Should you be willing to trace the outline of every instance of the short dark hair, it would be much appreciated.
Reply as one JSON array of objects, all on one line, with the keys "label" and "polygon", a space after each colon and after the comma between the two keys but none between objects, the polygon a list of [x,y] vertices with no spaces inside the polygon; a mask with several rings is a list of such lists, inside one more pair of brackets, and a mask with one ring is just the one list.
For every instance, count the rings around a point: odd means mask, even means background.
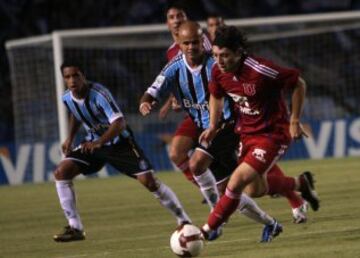
[{"label": "short dark hair", "polygon": [[176,9],[181,11],[185,13],[186,15],[187,11],[186,13],[186,8],[184,6],[184,4],[183,4],[179,1],[171,3],[168,5],[167,6],[165,10],[165,17],[166,17],[169,10],[172,9]]},{"label": "short dark hair", "polygon": [[211,18],[215,18],[218,19],[218,18],[222,20],[224,20],[223,16],[217,13],[210,13],[207,15],[207,19]]},{"label": "short dark hair", "polygon": [[64,69],[68,67],[75,67],[79,69],[81,73],[85,75],[84,69],[83,69],[81,64],[75,60],[65,60],[60,67],[61,73],[63,74]]},{"label": "short dark hair", "polygon": [[221,48],[225,47],[235,52],[239,50],[245,53],[248,47],[247,43],[247,39],[245,35],[242,31],[238,29],[234,26],[221,26],[216,30],[215,37],[213,44]]}]

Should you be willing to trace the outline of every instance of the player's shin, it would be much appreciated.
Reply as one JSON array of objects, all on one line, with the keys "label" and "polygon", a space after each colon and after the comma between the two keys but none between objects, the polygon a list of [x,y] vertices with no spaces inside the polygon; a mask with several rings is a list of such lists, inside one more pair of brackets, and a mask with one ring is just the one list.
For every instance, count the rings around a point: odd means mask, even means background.
[{"label": "player's shin", "polygon": [[290,205],[294,210],[294,208],[298,208],[300,207],[304,204],[304,200],[294,191],[289,191],[285,193],[284,192],[284,197],[287,198],[288,201]]},{"label": "player's shin", "polygon": [[159,200],[160,204],[166,208],[175,216],[177,220],[177,224],[180,225],[187,222],[191,223],[191,219],[190,218],[186,213],[176,195],[168,186],[163,183],[159,181],[158,182],[159,186],[157,190],[153,192],[154,196]]},{"label": "player's shin", "polygon": [[239,212],[254,221],[265,225],[270,225],[274,223],[274,219],[270,216],[257,205],[255,201],[244,193],[242,193],[239,206],[238,207]]},{"label": "player's shin", "polygon": [[[293,208],[297,208],[303,205],[303,199],[293,190],[288,190],[284,189],[280,194],[284,196],[288,201],[291,207]],[[278,165],[275,164],[268,173],[268,175],[280,177],[286,177],[283,172]],[[270,190],[269,193],[274,192],[279,192],[279,190],[277,186],[277,181],[278,179],[274,178],[276,179],[270,179],[270,181],[268,181]],[[293,187],[293,183],[291,183],[289,187]],[[294,181],[290,178],[291,181],[295,182],[295,178]]]},{"label": "player's shin", "polygon": [[233,192],[227,188],[224,195],[220,198],[219,202],[216,205],[213,211],[209,215],[207,224],[203,227],[203,230],[207,231],[207,229],[210,230],[214,230],[221,226],[224,222],[228,220],[228,219],[234,211],[238,208],[241,196],[241,193],[237,193]]},{"label": "player's shin", "polygon": [[277,194],[284,195],[288,192],[290,191],[294,191],[296,187],[296,183],[295,178],[281,175],[276,175],[268,174],[267,177],[268,189],[268,193],[269,195],[273,195]]},{"label": "player's shin", "polygon": [[83,226],[79,215],[76,208],[76,197],[75,192],[73,188],[73,184],[72,180],[56,180],[55,183],[57,192],[61,206],[68,221],[69,226],[76,229],[81,230],[83,230]]},{"label": "player's shin", "polygon": [[200,188],[200,190],[202,194],[206,200],[209,206],[212,208],[215,206],[219,198],[219,193],[216,185],[216,181],[213,175],[209,169],[208,168],[205,172],[200,175],[194,176],[195,179]]}]

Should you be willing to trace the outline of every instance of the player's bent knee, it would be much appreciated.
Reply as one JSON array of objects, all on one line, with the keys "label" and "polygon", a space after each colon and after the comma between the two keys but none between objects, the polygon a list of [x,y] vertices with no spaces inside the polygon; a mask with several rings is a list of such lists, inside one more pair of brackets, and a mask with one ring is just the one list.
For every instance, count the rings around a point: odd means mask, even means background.
[{"label": "player's bent knee", "polygon": [[177,153],[172,150],[170,150],[169,155],[170,160],[176,163],[178,163],[178,157]]},{"label": "player's bent knee", "polygon": [[200,175],[206,171],[206,170],[210,165],[212,161],[212,159],[205,155],[201,154],[199,154],[195,152],[189,161],[189,168],[191,172],[195,175]]},{"label": "player's bent knee", "polygon": [[57,167],[54,172],[54,176],[56,180],[71,180],[78,175],[81,174],[80,168],[73,162],[71,161],[62,161]]},{"label": "player's bent knee", "polygon": [[137,180],[150,191],[153,192],[157,190],[159,185],[158,181],[154,176],[152,173],[147,173],[145,174],[144,174],[137,176]]},{"label": "player's bent knee", "polygon": [[59,167],[57,167],[53,173],[54,174],[54,178],[57,180],[62,180],[63,178],[63,174]]},{"label": "player's bent knee", "polygon": [[178,150],[171,149],[169,153],[169,157],[171,160],[172,161],[176,164],[178,164],[185,160],[187,157],[187,153],[182,153]]},{"label": "player's bent knee", "polygon": [[71,171],[70,171],[63,167],[59,166],[55,169],[54,174],[54,176],[56,180],[70,180],[74,178],[76,176],[72,174]]},{"label": "player's bent knee", "polygon": [[197,175],[201,174],[201,169],[200,169],[201,167],[199,163],[198,161],[197,163],[197,160],[190,159],[189,164],[189,168],[192,173],[192,174]]}]

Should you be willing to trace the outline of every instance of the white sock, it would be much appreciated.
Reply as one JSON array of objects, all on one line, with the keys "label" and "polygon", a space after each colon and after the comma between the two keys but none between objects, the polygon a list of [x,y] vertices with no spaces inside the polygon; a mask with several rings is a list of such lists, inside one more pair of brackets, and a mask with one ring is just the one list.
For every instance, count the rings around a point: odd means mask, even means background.
[{"label": "white sock", "polygon": [[155,191],[153,193],[155,197],[159,200],[160,204],[166,208],[176,217],[178,226],[184,222],[187,222],[191,223],[191,219],[189,217],[186,213],[176,195],[168,186],[161,182],[157,182],[159,183],[159,188]]},{"label": "white sock", "polygon": [[76,199],[75,192],[74,192],[72,180],[57,180],[55,181],[56,185],[56,188],[61,206],[68,221],[69,226],[76,229],[83,230],[83,226],[79,215],[76,208]]},{"label": "white sock", "polygon": [[198,184],[200,188],[200,190],[202,194],[206,200],[211,209],[212,210],[215,206],[217,202],[219,199],[219,193],[216,184],[216,182],[215,178],[209,169],[207,169],[203,174],[196,176],[194,174],[194,178]]},{"label": "white sock", "polygon": [[271,217],[258,206],[255,201],[244,193],[242,193],[239,206],[238,209],[240,212],[242,214],[255,221],[256,222],[266,225],[270,225],[274,223],[274,219]]}]

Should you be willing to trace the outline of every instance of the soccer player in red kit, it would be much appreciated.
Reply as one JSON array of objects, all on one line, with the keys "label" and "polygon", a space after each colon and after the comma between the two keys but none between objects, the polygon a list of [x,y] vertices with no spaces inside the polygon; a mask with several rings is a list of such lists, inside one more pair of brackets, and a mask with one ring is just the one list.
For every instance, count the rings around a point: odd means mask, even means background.
[{"label": "soccer player in red kit", "polygon": [[[168,48],[166,55],[167,56],[167,60],[169,61],[182,52],[178,43],[178,37],[179,27],[181,23],[187,20],[187,16],[185,11],[183,7],[179,5],[175,4],[169,7],[166,12],[166,21],[168,28],[171,33],[172,37],[174,41],[172,45]],[[212,50],[212,46],[210,41],[208,37],[204,34],[203,35],[203,44],[205,51],[209,51],[210,52]]]},{"label": "soccer player in red kit", "polygon": [[[189,181],[195,182],[189,168],[189,160],[188,153],[193,147],[193,142],[197,140],[197,126],[195,125],[190,117],[186,116],[178,126],[171,143],[169,153],[170,158],[183,173]],[[178,42],[179,25],[188,19],[185,10],[181,5],[175,4],[168,7],[166,14],[166,22],[169,30],[175,42],[167,49],[167,59],[169,61],[182,52],[181,51]],[[281,194],[287,198],[291,206],[295,223],[302,223],[306,221],[306,205],[300,197],[298,197],[294,191],[285,191]],[[224,21],[221,16],[214,15],[210,15],[207,20],[207,23],[209,34],[216,34],[214,29],[225,25]],[[160,118],[165,118],[171,107],[176,110],[181,110],[181,106],[176,102],[175,98],[170,97],[162,107],[159,112]],[[282,174],[281,169],[276,165],[271,168],[268,178],[271,181],[275,181],[272,176],[277,176]],[[207,53],[208,52],[212,51],[212,46],[208,37],[203,36],[203,47]],[[269,188],[268,195],[273,195],[279,193],[278,189]],[[255,193],[255,191],[248,186],[249,193],[255,197],[259,196],[259,193]],[[214,41],[214,35],[211,40]]]},{"label": "soccer player in red kit", "polygon": [[225,22],[222,16],[215,14],[209,14],[206,21],[207,29],[207,33],[211,42],[213,42],[215,38],[215,33],[218,27],[226,25],[225,24]]},{"label": "soccer player in red kit", "polygon": [[[238,207],[242,191],[249,185],[256,187],[256,191],[266,193],[271,187],[271,180],[266,180],[266,175],[284,153],[292,140],[299,139],[305,134],[301,125],[300,121],[305,95],[306,85],[298,70],[282,67],[262,58],[250,56],[246,53],[246,40],[241,31],[232,26],[226,26],[218,29],[213,44],[213,53],[217,63],[213,68],[211,81],[209,87],[211,95],[210,100],[210,127],[200,135],[200,140],[210,144],[216,133],[223,103],[224,96],[229,95],[236,103],[238,110],[238,117],[235,129],[240,135],[238,167],[234,170],[228,183],[226,191],[210,214],[207,222],[202,228],[205,239],[210,232],[223,224]],[[275,187],[285,190],[297,190],[316,212],[319,207],[319,201],[314,191],[314,183],[311,173],[305,172],[297,178],[278,176]],[[292,105],[291,116],[289,117],[283,94],[285,89],[292,90],[291,107]]]}]

